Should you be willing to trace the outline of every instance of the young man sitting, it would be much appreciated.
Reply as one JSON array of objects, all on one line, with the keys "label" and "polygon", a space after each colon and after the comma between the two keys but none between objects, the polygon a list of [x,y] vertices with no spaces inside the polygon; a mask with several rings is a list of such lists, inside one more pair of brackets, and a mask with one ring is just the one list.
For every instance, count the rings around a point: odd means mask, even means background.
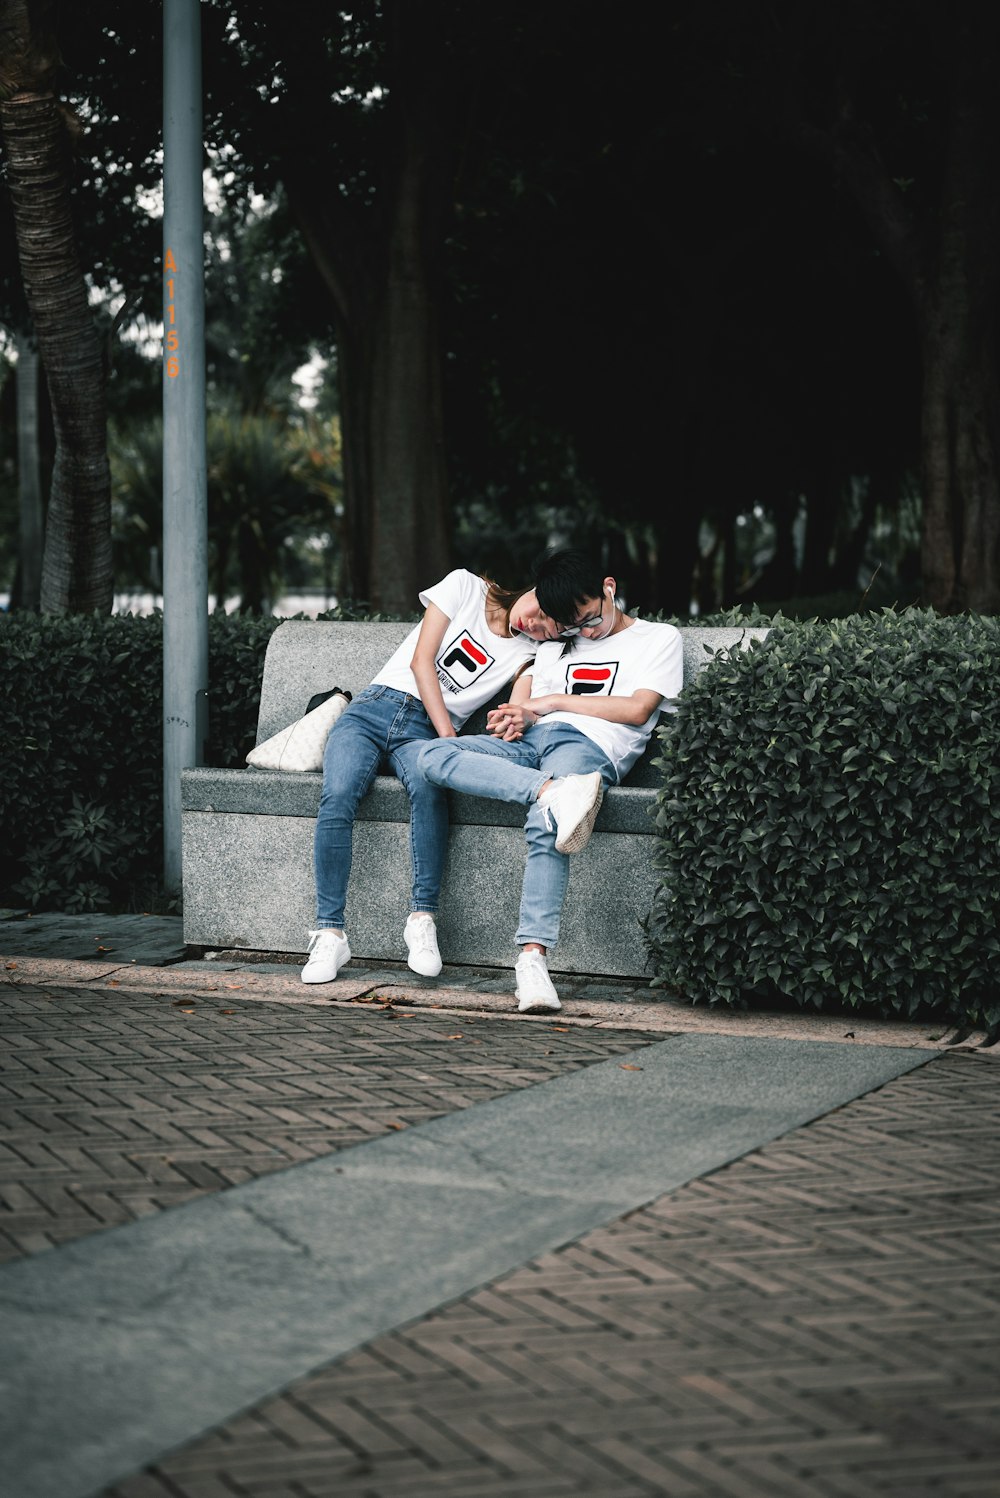
[{"label": "young man sitting", "polygon": [[[419,770],[436,786],[526,805],[527,853],[516,942],[522,949],[515,966],[519,1012],[556,1011],[562,1006],[548,972],[547,953],[556,945],[568,876],[568,856],[586,847],[606,788],[619,782],[640,756],[659,717],[662,702],[679,694],[683,683],[682,641],[674,626],[634,619],[617,602],[615,581],[577,549],[567,549],[545,559],[536,578],[536,597],[557,638],[538,647],[534,662],[521,679],[518,703],[504,703],[488,715],[488,734],[430,742],[419,752]],[[524,677],[531,678],[525,701]]]}]

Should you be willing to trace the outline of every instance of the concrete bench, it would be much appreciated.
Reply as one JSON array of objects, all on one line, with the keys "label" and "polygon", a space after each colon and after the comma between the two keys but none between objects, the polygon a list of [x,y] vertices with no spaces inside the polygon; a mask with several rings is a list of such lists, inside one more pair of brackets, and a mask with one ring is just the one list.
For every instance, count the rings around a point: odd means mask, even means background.
[{"label": "concrete bench", "polygon": [[[313,835],[321,788],[321,775],[199,767],[182,772],[182,827],[184,940],[193,947],[302,954],[314,922]],[[552,971],[642,977],[647,958],[640,923],[650,910],[655,886],[653,809],[659,773],[652,766],[656,739],[622,785],[607,792],[590,845],[572,860],[560,942],[549,959]],[[448,863],[438,921],[444,963],[509,967],[517,953],[513,944],[524,861],[523,807],[452,793]],[[338,685],[357,694],[370,681],[413,626],[405,623],[284,621],[271,636],[265,659],[257,738],[258,744],[304,714],[309,697]],[[380,776],[359,809],[346,923],[353,955],[366,961],[405,960],[402,929],[410,905],[409,800],[395,776]],[[711,661],[712,653],[766,636],[765,628],[683,628],[685,684]],[[485,710],[468,723],[465,733],[483,731]]]}]

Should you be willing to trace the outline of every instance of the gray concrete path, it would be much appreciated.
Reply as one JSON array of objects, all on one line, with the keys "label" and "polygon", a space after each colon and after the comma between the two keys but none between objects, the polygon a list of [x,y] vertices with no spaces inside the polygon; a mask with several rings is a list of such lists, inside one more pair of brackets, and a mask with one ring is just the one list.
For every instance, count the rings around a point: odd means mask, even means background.
[{"label": "gray concrete path", "polygon": [[354,1347],[769,1141],[923,1063],[913,1050],[688,1036],[672,1039],[331,1157],[309,1163],[11,1266],[0,1273],[3,1366],[0,1378],[0,1489],[25,1498],[82,1498]]},{"label": "gray concrete path", "polygon": [[289,962],[177,961],[177,927],[134,919],[68,928],[56,918],[19,951],[23,920],[1,920],[0,1009],[7,1044],[0,1086],[0,1245],[13,1260],[0,1268],[0,1493],[5,1498],[391,1498],[540,1498],[545,1495],[795,1498],[983,1496],[997,1473],[994,1412],[1000,1405],[990,1307],[996,1305],[995,1202],[1000,1074],[983,1039],[923,1026],[791,1013],[740,1015],[691,1007],[600,978],[568,984],[559,1016],[517,1017],[505,972],[449,970],[428,984],[399,967],[346,969],[337,983],[309,990]]}]

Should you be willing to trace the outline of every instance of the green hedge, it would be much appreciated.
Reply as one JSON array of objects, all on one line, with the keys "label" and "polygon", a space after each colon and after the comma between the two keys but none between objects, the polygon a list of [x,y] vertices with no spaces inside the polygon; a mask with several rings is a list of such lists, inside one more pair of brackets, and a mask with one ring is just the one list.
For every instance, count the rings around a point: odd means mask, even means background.
[{"label": "green hedge", "polygon": [[[162,892],[162,615],[75,616],[56,618],[0,613],[0,740],[4,769],[0,782],[0,904],[73,912],[172,908]],[[222,767],[241,766],[255,741],[264,659],[268,642],[280,618],[217,613],[208,620],[209,710],[208,764]],[[319,616],[323,619],[387,618],[358,605],[348,604]]]},{"label": "green hedge", "polygon": [[1000,1012],[1000,621],[911,610],[823,623],[774,624],[767,639],[717,662],[692,683],[658,736],[664,780],[657,802],[659,886],[646,931],[657,976],[694,1003],[792,1002],[817,1009],[834,1006],[997,1027]]},{"label": "green hedge", "polygon": [[[48,618],[16,613],[0,617],[0,733],[5,771],[0,779],[0,843],[4,851],[0,899],[5,904],[66,911],[147,908],[159,900],[162,877],[162,615]],[[254,741],[264,654],[277,620],[219,615],[209,618],[210,763],[239,764]]]}]

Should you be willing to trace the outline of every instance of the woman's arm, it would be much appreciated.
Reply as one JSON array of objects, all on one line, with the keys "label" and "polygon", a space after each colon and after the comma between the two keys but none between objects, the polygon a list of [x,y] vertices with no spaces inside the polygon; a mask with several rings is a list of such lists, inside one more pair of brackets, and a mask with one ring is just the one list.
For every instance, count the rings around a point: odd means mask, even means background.
[{"label": "woman's arm", "polygon": [[532,689],[532,662],[528,662],[520,668],[515,677],[509,700],[511,705],[519,705],[530,698]]},{"label": "woman's arm", "polygon": [[411,663],[411,667],[423,705],[439,736],[444,738],[457,736],[455,728],[445,706],[442,690],[435,666],[436,656],[450,621],[448,616],[434,603],[429,603],[426,608]]}]

